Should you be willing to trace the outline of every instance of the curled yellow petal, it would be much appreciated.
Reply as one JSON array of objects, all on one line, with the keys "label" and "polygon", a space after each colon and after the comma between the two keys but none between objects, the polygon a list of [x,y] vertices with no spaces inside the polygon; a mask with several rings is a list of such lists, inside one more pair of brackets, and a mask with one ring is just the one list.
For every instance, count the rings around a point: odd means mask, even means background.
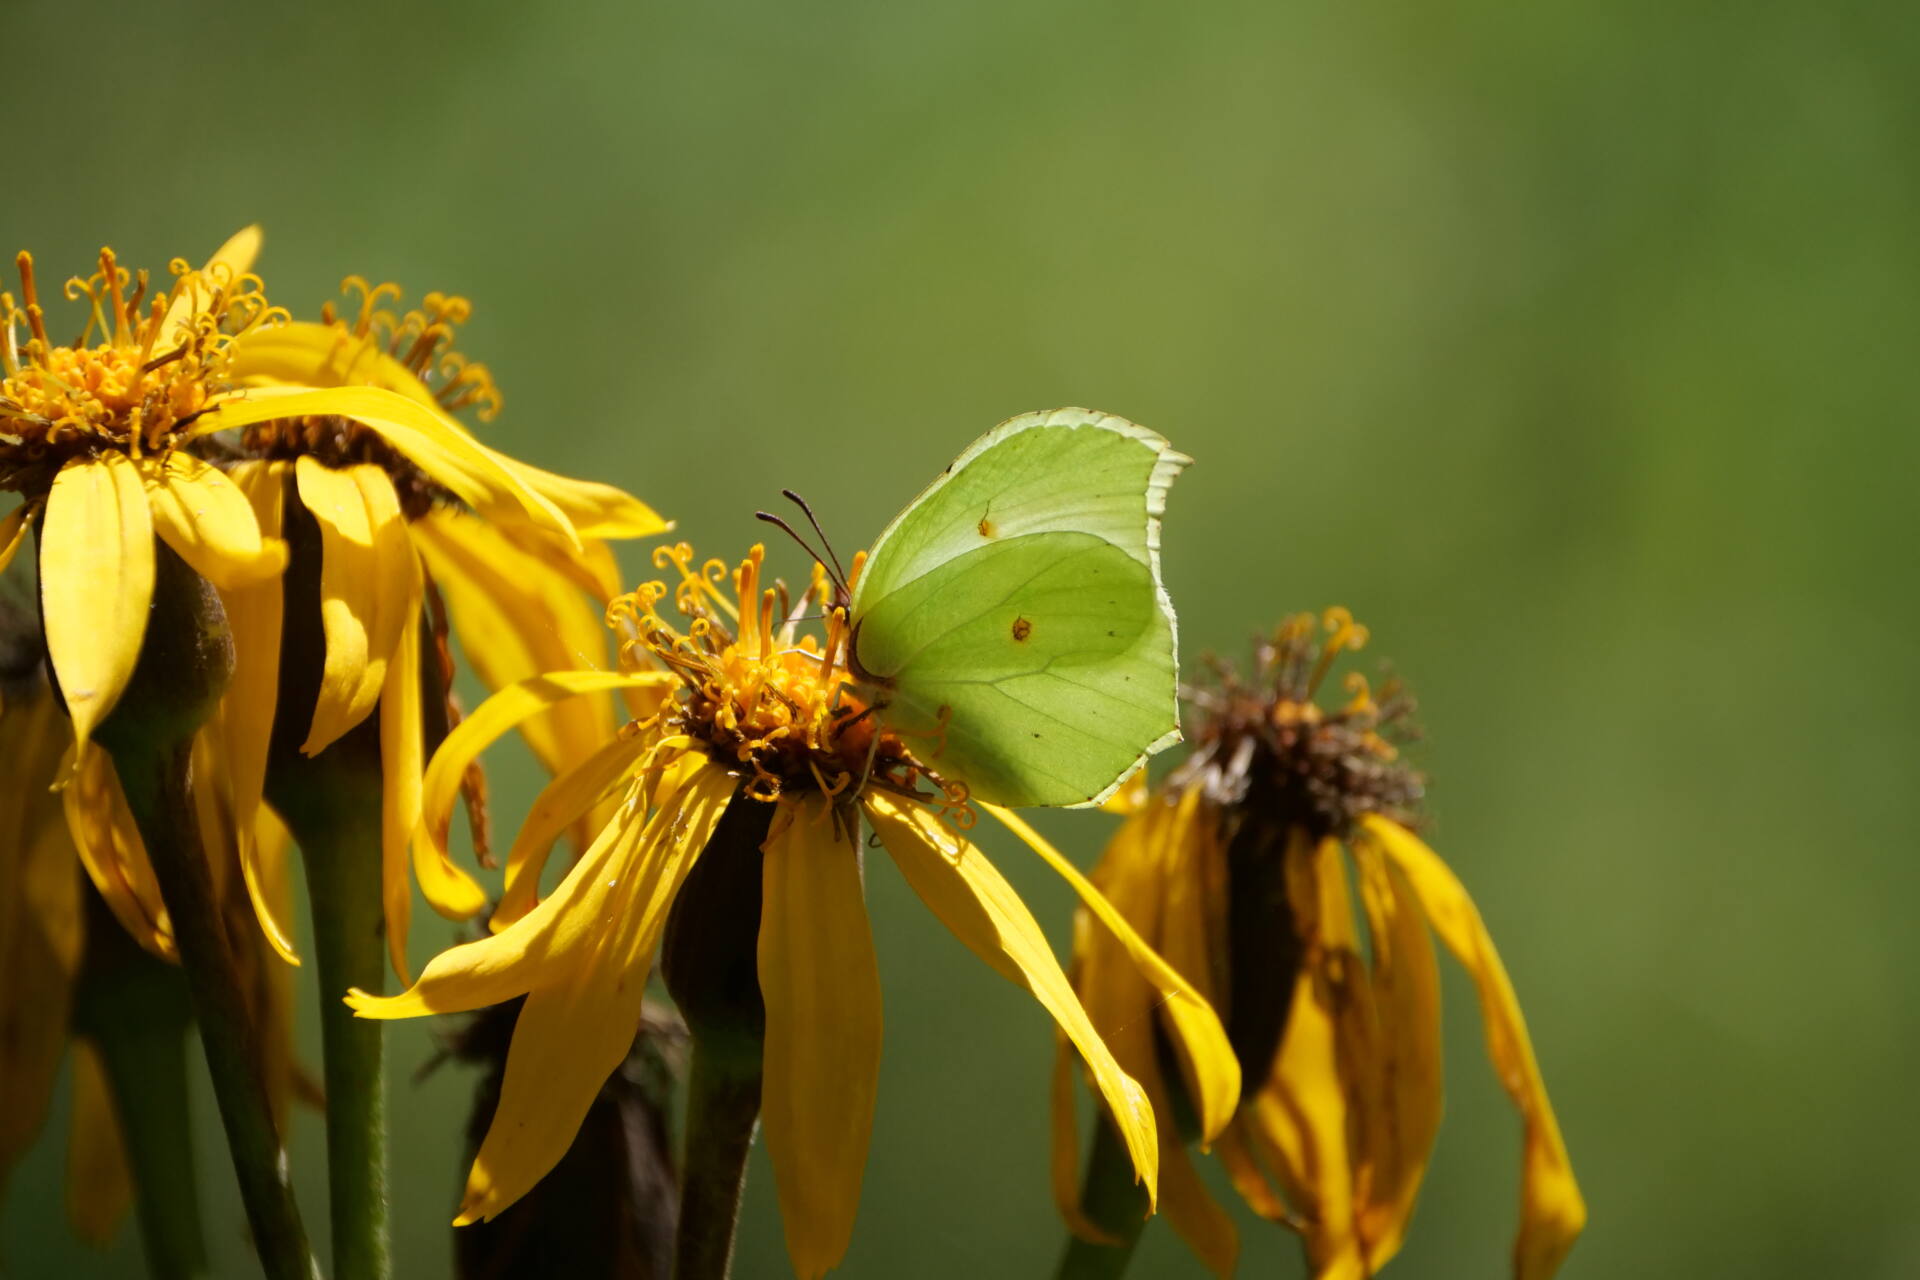
[{"label": "curled yellow petal", "polygon": [[762,913],[757,945],[758,973],[766,1011],[762,1113],[790,1259],[800,1280],[816,1280],[842,1261],[851,1238],[871,1133],[881,1050],[881,989],[862,888],[860,850],[835,824],[828,801],[818,795],[782,804],[764,848]]},{"label": "curled yellow petal", "polygon": [[[417,546],[445,600],[452,627],[471,666],[491,690],[546,672],[607,667],[607,631],[601,611],[591,607],[571,580],[547,561],[524,552],[482,520],[455,512],[434,512],[413,525]],[[603,693],[564,701],[523,723],[521,730],[536,758],[555,775],[583,761],[612,735],[614,727],[611,695]]]},{"label": "curled yellow petal", "polygon": [[539,881],[551,848],[563,831],[595,806],[624,779],[651,745],[646,737],[636,734],[613,738],[579,766],[553,779],[540,793],[520,827],[506,861],[504,891],[489,918],[489,927],[497,933],[524,915],[537,902]]},{"label": "curled yellow petal", "polygon": [[68,462],[55,477],[48,499],[40,550],[41,604],[49,655],[71,717],[77,741],[84,749],[95,727],[110,713],[133,671],[141,649],[154,580],[153,527],[138,467],[122,453],[107,452]]},{"label": "curled yellow petal", "polygon": [[444,850],[413,838],[422,813],[424,746],[422,717],[420,623],[417,613],[405,625],[381,701],[382,770],[385,777],[383,826],[389,856],[404,861],[411,845],[414,873],[429,904],[448,919],[465,920],[477,914],[486,906],[486,894],[472,877],[453,863]]},{"label": "curled yellow petal", "polygon": [[1544,1280],[1553,1275],[1585,1224],[1586,1209],[1535,1058],[1513,987],[1477,909],[1456,877],[1439,857],[1407,829],[1382,817],[1368,816],[1362,826],[1401,871],[1435,933],[1473,977],[1481,1008],[1488,1051],[1498,1078],[1523,1118],[1525,1134],[1521,1225],[1513,1252],[1516,1280]]},{"label": "curled yellow petal", "polygon": [[1032,993],[1076,1046],[1111,1114],[1151,1202],[1157,1197],[1158,1145],[1153,1112],[1142,1087],[1124,1072],[1091,1023],[1030,911],[981,851],[923,806],[877,791],[866,798],[866,810],[882,842],[917,895],[959,940],[1002,976]]},{"label": "curled yellow petal", "polygon": [[[82,754],[62,797],[69,831],[86,872],[114,915],[136,941],[153,953],[171,961],[177,957],[171,924],[149,859],[109,756],[98,749]],[[63,773],[74,759],[69,753]]]},{"label": "curled yellow petal", "polygon": [[1162,998],[1161,1014],[1169,1024],[1201,1122],[1202,1141],[1210,1141],[1231,1118],[1240,1098],[1240,1067],[1216,1012],[1200,992],[1146,943],[1110,901],[1056,849],[1014,812],[991,804],[981,805],[1023,840],[1074,888],[1083,903],[1117,940],[1136,967]]},{"label": "curled yellow petal", "polygon": [[533,490],[547,498],[566,515],[582,538],[646,538],[668,531],[673,527],[645,503],[615,486],[559,475],[513,459],[505,459]]},{"label": "curled yellow petal", "polygon": [[287,387],[259,387],[221,400],[195,423],[192,434],[199,435],[285,418],[335,415],[348,418],[376,432],[431,477],[490,520],[505,522],[528,520],[553,530],[577,550],[580,538],[564,514],[549,500],[533,490],[498,454],[480,444],[442,412],[392,390],[369,386],[342,386],[318,390]]},{"label": "curled yellow petal", "polygon": [[421,822],[417,838],[428,842],[437,853],[444,854],[462,778],[473,761],[499,737],[561,701],[578,696],[625,688],[663,687],[674,678],[658,672],[557,671],[516,682],[489,697],[448,734],[429,763],[424,777]]},{"label": "curled yellow petal", "polygon": [[193,569],[217,587],[229,589],[276,577],[286,565],[286,546],[276,538],[264,538],[252,503],[244,492],[216,468],[185,452],[173,451],[161,458],[147,457],[138,461],[156,531]]},{"label": "curled yellow petal", "polygon": [[[259,817],[278,691],[284,591],[281,579],[273,577],[220,591],[234,643],[235,669],[217,715],[243,876],[262,928],[277,953],[290,963],[299,963],[286,913],[267,890],[268,872],[259,843]],[[278,539],[282,530],[288,464],[281,462],[245,463],[232,474],[233,482],[247,500],[263,538]]]},{"label": "curled yellow petal", "polygon": [[364,464],[336,470],[304,456],[297,460],[295,472],[300,501],[314,516],[322,538],[321,609],[325,643],[323,676],[304,753],[315,755],[369,715],[377,703],[405,625],[418,614],[422,589],[421,570],[392,483],[382,468]]},{"label": "curled yellow petal", "polygon": [[[470,1171],[456,1226],[491,1218],[519,1198],[564,1155],[601,1085],[628,1053],[637,1030],[647,972],[674,897],[733,795],[738,781],[718,768],[705,768],[678,789],[643,827],[629,827],[627,856],[616,858],[604,901],[606,913],[590,924],[590,945],[537,972],[512,1038],[496,1114]],[[546,903],[517,928],[472,946],[501,942],[533,922]]]}]

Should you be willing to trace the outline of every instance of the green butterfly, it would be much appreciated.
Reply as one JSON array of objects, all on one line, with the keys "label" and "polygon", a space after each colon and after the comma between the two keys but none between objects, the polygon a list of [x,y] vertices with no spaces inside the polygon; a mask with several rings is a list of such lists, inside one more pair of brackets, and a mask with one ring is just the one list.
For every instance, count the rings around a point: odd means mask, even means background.
[{"label": "green butterfly", "polygon": [[1189,460],[1158,434],[1115,416],[1068,408],[1014,417],[978,440],[884,529],[856,580],[849,605],[849,664],[860,696],[889,728],[910,734],[940,734],[945,740],[932,764],[982,800],[1006,806],[1084,806],[1102,803],[1152,754],[1179,740],[1175,616],[1160,577],[1159,528],[1168,488]]}]

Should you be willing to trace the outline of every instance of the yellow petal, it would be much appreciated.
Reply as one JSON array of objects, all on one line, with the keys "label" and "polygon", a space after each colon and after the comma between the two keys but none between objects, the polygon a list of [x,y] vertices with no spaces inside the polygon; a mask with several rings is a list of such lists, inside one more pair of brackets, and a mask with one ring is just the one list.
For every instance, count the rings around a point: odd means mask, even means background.
[{"label": "yellow petal", "polygon": [[860,849],[838,829],[827,800],[817,795],[781,805],[764,848],[762,912],[757,947],[758,973],[766,1011],[762,1113],[790,1259],[800,1280],[817,1280],[843,1259],[851,1237],[871,1133],[881,1048],[881,991],[862,887]]},{"label": "yellow petal", "polygon": [[1084,1212],[1079,1178],[1080,1158],[1074,1078],[1075,1055],[1070,1041],[1056,1029],[1055,1037],[1056,1051],[1050,1086],[1050,1182],[1057,1209],[1071,1232],[1087,1242],[1123,1248],[1124,1243],[1093,1222]]},{"label": "yellow petal", "polygon": [[1032,993],[1077,1047],[1110,1111],[1151,1203],[1157,1195],[1158,1146],[1151,1107],[1141,1086],[1122,1069],[1089,1020],[1028,908],[981,851],[924,807],[877,791],[866,798],[867,812],[881,840],[915,892],[955,936],[998,973]]},{"label": "yellow petal", "polygon": [[100,1053],[89,1039],[75,1038],[71,1112],[67,1154],[66,1202],[69,1219],[78,1237],[90,1244],[102,1247],[110,1241],[132,1202],[133,1188],[117,1113]]},{"label": "yellow petal", "polygon": [[137,461],[157,534],[199,574],[220,588],[233,588],[277,577],[286,566],[286,546],[276,538],[264,538],[253,505],[246,494],[216,468],[185,452],[173,451],[160,458],[148,456]]},{"label": "yellow petal", "polygon": [[[218,713],[242,873],[262,929],[278,954],[290,963],[298,964],[286,908],[276,907],[267,890],[257,832],[278,690],[284,594],[282,581],[276,577],[220,591],[235,649],[235,669]],[[253,511],[254,521],[264,538],[279,539],[283,523],[287,465],[281,462],[245,463],[231,477]]]},{"label": "yellow petal", "polygon": [[489,918],[489,927],[497,933],[523,916],[537,902],[539,882],[551,847],[565,829],[600,802],[602,797],[618,785],[653,744],[644,736],[637,734],[612,738],[582,764],[552,780],[540,793],[518,832],[506,862],[504,891]]},{"label": "yellow petal", "polygon": [[1403,874],[1435,933],[1473,977],[1479,998],[1489,1053],[1500,1081],[1521,1114],[1525,1126],[1522,1222],[1513,1253],[1517,1280],[1542,1280],[1553,1275],[1585,1224],[1586,1210],[1533,1052],[1513,987],[1478,911],[1455,876],[1433,851],[1403,826],[1372,815],[1363,820],[1364,831],[1378,842]]},{"label": "yellow petal", "polygon": [[674,678],[659,672],[631,673],[597,671],[559,671],[522,680],[495,693],[456,726],[438,748],[428,766],[424,777],[422,821],[416,839],[428,841],[438,853],[444,853],[462,778],[473,761],[499,737],[560,701],[582,695],[629,687],[666,687]]},{"label": "yellow petal", "polygon": [[30,526],[28,520],[31,504],[24,504],[0,520],[0,575],[5,572],[22,544]]},{"label": "yellow petal", "polygon": [[89,751],[80,757],[79,764],[62,795],[69,831],[84,868],[105,902],[129,934],[146,949],[170,961],[177,957],[170,923],[152,867],[109,756],[104,751]]},{"label": "yellow petal", "polygon": [[[508,1055],[498,1109],[471,1169],[456,1226],[491,1218],[523,1195],[564,1155],[601,1086],[628,1053],[637,1030],[649,966],[674,897],[734,793],[738,781],[721,770],[708,767],[679,789],[629,841],[632,855],[610,870],[619,883],[607,891],[607,915],[594,923],[588,945],[542,975],[522,1008]],[[511,937],[511,931],[473,946]]]},{"label": "yellow petal", "polygon": [[238,337],[229,349],[229,376],[234,385],[252,388],[279,386],[314,388],[357,385],[378,387],[402,394],[426,407],[438,409],[438,401],[417,375],[371,338],[354,336],[333,325],[307,321],[295,321],[257,328]]},{"label": "yellow petal", "polygon": [[80,954],[80,878],[58,797],[50,791],[70,731],[49,692],[0,705],[0,742],[5,742],[10,766],[0,777],[0,1027],[0,1151],[0,1183],[33,1144],[44,1120],[67,1043],[70,992]]},{"label": "yellow petal", "polygon": [[574,550],[565,539],[545,528],[521,522],[494,526],[500,535],[519,549],[574,585],[602,606],[623,592],[623,578],[613,551],[605,541],[583,537],[579,550]]},{"label": "yellow petal", "polygon": [[173,300],[162,322],[160,336],[156,342],[156,355],[168,354],[192,335],[194,317],[210,306],[217,289],[228,289],[239,276],[251,270],[263,242],[262,228],[256,224],[241,229],[220,246],[200,271],[186,280],[179,294]]},{"label": "yellow petal", "polygon": [[547,498],[566,515],[582,538],[645,538],[668,531],[673,527],[644,502],[616,487],[598,482],[561,476],[517,460],[505,459],[531,488]]},{"label": "yellow petal", "polygon": [[404,863],[411,844],[414,873],[429,904],[447,919],[466,920],[479,913],[486,906],[486,895],[477,882],[451,860],[443,849],[413,838],[420,819],[423,793],[424,745],[422,718],[420,623],[417,613],[408,621],[391,667],[381,705],[382,770],[384,777],[383,827],[387,856]]},{"label": "yellow petal", "polygon": [[1220,1136],[1214,1149],[1235,1190],[1256,1214],[1271,1221],[1281,1222],[1298,1229],[1302,1225],[1277,1192],[1249,1148],[1245,1130],[1248,1120],[1243,1112]]},{"label": "yellow petal", "polygon": [[443,413],[394,391],[368,386],[345,386],[319,390],[261,387],[224,399],[194,423],[193,436],[284,418],[335,415],[348,418],[376,432],[428,475],[487,518],[505,523],[526,520],[550,529],[578,548],[578,536],[564,514],[550,501],[534,491],[498,454],[481,445]]},{"label": "yellow petal", "polygon": [[1202,1141],[1210,1141],[1231,1118],[1240,1098],[1240,1068],[1217,1014],[1195,987],[1149,946],[1097,888],[1033,828],[1011,811],[991,804],[980,805],[1007,826],[1068,881],[1090,912],[1115,936],[1143,977],[1157,990],[1163,1002],[1159,1011],[1170,1027],[1201,1122]]},{"label": "yellow petal", "polygon": [[1366,1122],[1358,1127],[1363,1167],[1368,1170],[1364,1199],[1357,1209],[1370,1267],[1377,1272],[1396,1254],[1403,1240],[1442,1116],[1442,1054],[1439,975],[1433,948],[1417,898],[1399,868],[1383,859],[1370,842],[1359,842],[1354,850],[1372,947],[1369,984],[1378,1026],[1371,1049],[1377,1060],[1366,1073],[1371,1096],[1364,1102]]},{"label": "yellow petal", "polygon": [[316,754],[364,719],[377,703],[405,624],[418,615],[422,588],[420,568],[392,482],[380,467],[362,464],[337,471],[303,455],[294,468],[301,502],[314,515],[322,540],[321,590],[325,653],[322,683],[303,753]]},{"label": "yellow petal", "polygon": [[77,740],[84,749],[95,727],[109,714],[131,675],[140,653],[154,580],[153,526],[138,469],[124,454],[107,451],[91,459],[75,459],[64,466],[53,481],[41,534],[40,571],[42,613],[50,658],[69,711]]},{"label": "yellow petal", "polygon": [[[606,668],[608,630],[601,615],[566,577],[514,546],[482,520],[455,512],[436,512],[414,525],[416,542],[446,602],[451,627],[474,670],[491,690],[549,671]],[[555,775],[578,764],[610,738],[615,728],[610,695],[604,693],[568,700],[525,722],[520,730],[539,761]]]}]

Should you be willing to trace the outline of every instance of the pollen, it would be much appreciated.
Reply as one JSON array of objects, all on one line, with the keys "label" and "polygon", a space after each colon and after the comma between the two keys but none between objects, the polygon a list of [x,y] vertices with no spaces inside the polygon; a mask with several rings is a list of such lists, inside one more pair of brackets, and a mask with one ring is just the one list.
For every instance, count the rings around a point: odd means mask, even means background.
[{"label": "pollen", "polygon": [[[874,787],[946,806],[957,825],[968,825],[965,787],[942,780],[916,756],[903,736],[882,726],[873,707],[857,699],[847,659],[850,632],[845,607],[835,607],[835,589],[817,565],[806,590],[796,601],[785,583],[764,577],[764,549],[756,544],[735,569],[715,559],[696,566],[692,548],[684,543],[655,550],[654,566],[675,571],[677,583],[650,582],[611,603],[607,620],[621,637],[621,665],[627,669],[664,669],[679,677],[681,688],[641,728],[669,741],[685,741],[741,774],[747,795],[766,802],[804,790],[851,802],[866,788]],[[819,610],[825,634],[801,633],[809,610]],[[659,607],[670,598],[682,622],[677,626],[662,618]]]},{"label": "pollen", "polygon": [[228,349],[241,334],[286,320],[286,313],[269,305],[258,277],[220,265],[199,272],[178,258],[169,265],[174,284],[163,294],[149,297],[149,273],[127,271],[109,248],[101,250],[95,274],[68,280],[62,292],[68,301],[88,303],[86,324],[72,341],[59,345],[50,336],[32,255],[22,252],[16,259],[21,295],[0,291],[0,485],[26,489],[48,481],[66,459],[114,450],[138,456],[171,448],[179,432],[227,385]]},{"label": "pollen", "polygon": [[1228,663],[1212,659],[1216,684],[1188,692],[1188,699],[1200,714],[1195,752],[1171,781],[1177,786],[1201,786],[1222,803],[1241,806],[1272,821],[1302,828],[1313,837],[1345,836],[1360,818],[1374,813],[1413,826],[1425,778],[1402,760],[1400,747],[1419,738],[1411,718],[1417,706],[1397,677],[1385,677],[1377,691],[1361,672],[1349,672],[1340,683],[1346,699],[1328,706],[1322,690],[1341,656],[1363,648],[1370,636],[1346,608],[1334,607],[1320,615],[1302,614],[1289,618],[1256,646],[1253,678],[1249,680]]}]

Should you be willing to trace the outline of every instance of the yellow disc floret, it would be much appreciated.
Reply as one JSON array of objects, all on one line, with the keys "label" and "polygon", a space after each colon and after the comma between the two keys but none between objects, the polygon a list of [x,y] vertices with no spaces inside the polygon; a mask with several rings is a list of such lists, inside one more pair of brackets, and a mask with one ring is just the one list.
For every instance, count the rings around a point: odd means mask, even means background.
[{"label": "yellow disc floret", "polygon": [[284,321],[286,313],[268,304],[258,277],[219,262],[197,271],[178,258],[169,265],[174,282],[166,295],[148,298],[149,276],[120,267],[111,249],[101,249],[98,272],[66,282],[66,299],[90,303],[88,322],[76,340],[62,346],[50,339],[31,254],[17,255],[22,296],[0,292],[0,359],[6,375],[0,383],[0,485],[25,489],[47,481],[66,459],[114,449],[135,456],[170,448],[176,435],[227,385],[228,350],[236,338],[252,329]]}]

